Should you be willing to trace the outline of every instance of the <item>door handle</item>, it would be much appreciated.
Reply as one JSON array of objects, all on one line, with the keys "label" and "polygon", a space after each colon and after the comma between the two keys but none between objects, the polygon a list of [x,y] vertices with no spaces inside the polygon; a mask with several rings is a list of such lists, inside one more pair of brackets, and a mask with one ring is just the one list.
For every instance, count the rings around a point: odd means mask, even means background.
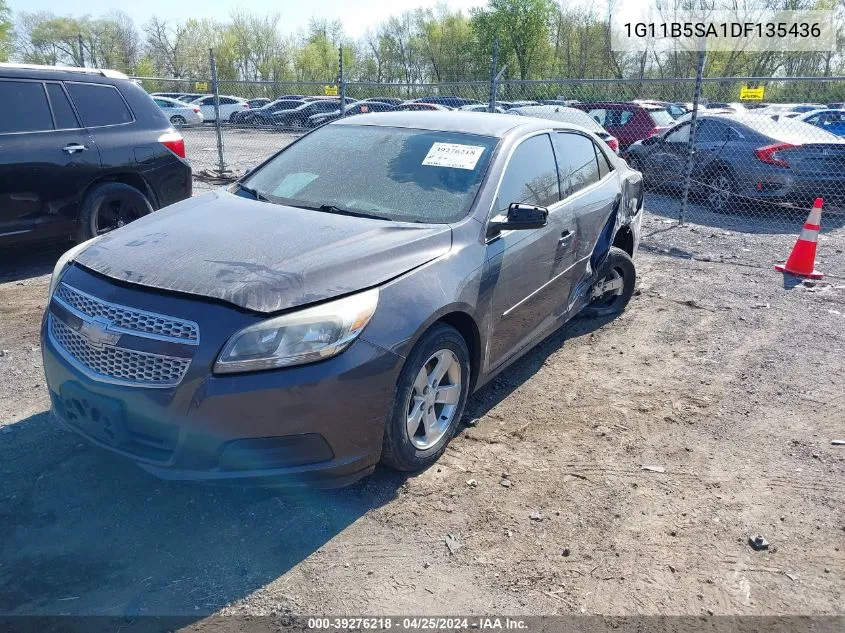
[{"label": "door handle", "polygon": [[562,246],[568,243],[573,236],[573,232],[567,229],[562,232],[561,236],[558,241],[558,246]]},{"label": "door handle", "polygon": [[83,151],[87,149],[87,146],[80,144],[72,144],[74,143],[66,145],[63,149],[63,151],[69,154],[73,154],[74,153]]}]

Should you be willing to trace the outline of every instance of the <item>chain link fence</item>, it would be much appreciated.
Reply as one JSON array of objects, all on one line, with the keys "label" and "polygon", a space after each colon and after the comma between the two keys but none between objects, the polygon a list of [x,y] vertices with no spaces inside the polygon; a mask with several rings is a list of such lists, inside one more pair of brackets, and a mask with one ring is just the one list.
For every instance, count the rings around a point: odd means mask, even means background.
[{"label": "chain link fence", "polygon": [[[202,123],[189,124],[173,109],[163,108],[184,134],[199,191],[229,182],[311,129],[337,118],[390,110],[465,110],[540,117],[585,126],[603,137],[613,149],[644,175],[647,188],[646,209],[652,216],[670,224],[694,223],[723,230],[786,236],[798,233],[816,197],[826,200],[821,230],[842,246],[845,211],[845,87],[845,78],[702,78],[697,90],[695,78],[620,80],[596,79],[528,81],[501,80],[494,64],[490,81],[431,84],[381,84],[338,81],[298,82],[195,81],[137,78],[149,92],[176,96],[201,117]],[[750,88],[763,89],[762,100],[751,101],[739,99]]]}]

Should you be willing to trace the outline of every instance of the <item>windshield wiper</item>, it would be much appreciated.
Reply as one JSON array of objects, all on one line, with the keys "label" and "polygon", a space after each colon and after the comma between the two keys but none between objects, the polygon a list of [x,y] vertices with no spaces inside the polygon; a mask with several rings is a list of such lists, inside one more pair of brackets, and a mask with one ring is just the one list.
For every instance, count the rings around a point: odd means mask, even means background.
[{"label": "windshield wiper", "polygon": [[253,196],[256,200],[266,202],[271,202],[266,196],[255,189],[248,187],[241,183],[236,183],[239,189]]},{"label": "windshield wiper", "polygon": [[316,205],[290,204],[289,206],[305,209],[313,210],[347,216],[391,221],[388,217],[345,209],[330,204]]}]

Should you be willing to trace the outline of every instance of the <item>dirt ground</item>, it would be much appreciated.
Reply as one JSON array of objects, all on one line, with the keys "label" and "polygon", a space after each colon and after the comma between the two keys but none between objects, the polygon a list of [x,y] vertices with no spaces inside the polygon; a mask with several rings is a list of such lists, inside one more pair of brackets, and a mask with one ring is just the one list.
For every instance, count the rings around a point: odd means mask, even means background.
[{"label": "dirt ground", "polygon": [[[465,427],[435,468],[409,478],[383,469],[347,490],[290,494],[263,490],[236,490],[163,482],[61,430],[50,418],[39,353],[38,324],[45,305],[49,272],[59,250],[7,254],[0,267],[0,614],[96,614],[100,615],[317,614],[843,614],[845,581],[845,446],[831,444],[845,438],[845,241],[842,228],[829,231],[820,240],[820,268],[836,273],[813,285],[785,282],[770,266],[788,253],[796,233],[739,232],[718,224],[678,226],[662,218],[656,198],[643,224],[646,237],[638,255],[639,291],[624,314],[610,321],[575,320],[470,400]],[[768,551],[753,551],[746,540],[759,533],[770,542]]]}]

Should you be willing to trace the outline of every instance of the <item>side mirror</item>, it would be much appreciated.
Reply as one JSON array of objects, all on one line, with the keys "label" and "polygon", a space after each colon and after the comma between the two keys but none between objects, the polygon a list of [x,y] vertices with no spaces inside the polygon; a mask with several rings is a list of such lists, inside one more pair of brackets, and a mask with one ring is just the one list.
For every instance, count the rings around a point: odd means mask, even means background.
[{"label": "side mirror", "polygon": [[510,204],[506,215],[493,218],[488,224],[487,235],[489,237],[498,233],[503,230],[524,230],[537,229],[546,226],[548,219],[548,209],[532,205],[517,203]]}]

